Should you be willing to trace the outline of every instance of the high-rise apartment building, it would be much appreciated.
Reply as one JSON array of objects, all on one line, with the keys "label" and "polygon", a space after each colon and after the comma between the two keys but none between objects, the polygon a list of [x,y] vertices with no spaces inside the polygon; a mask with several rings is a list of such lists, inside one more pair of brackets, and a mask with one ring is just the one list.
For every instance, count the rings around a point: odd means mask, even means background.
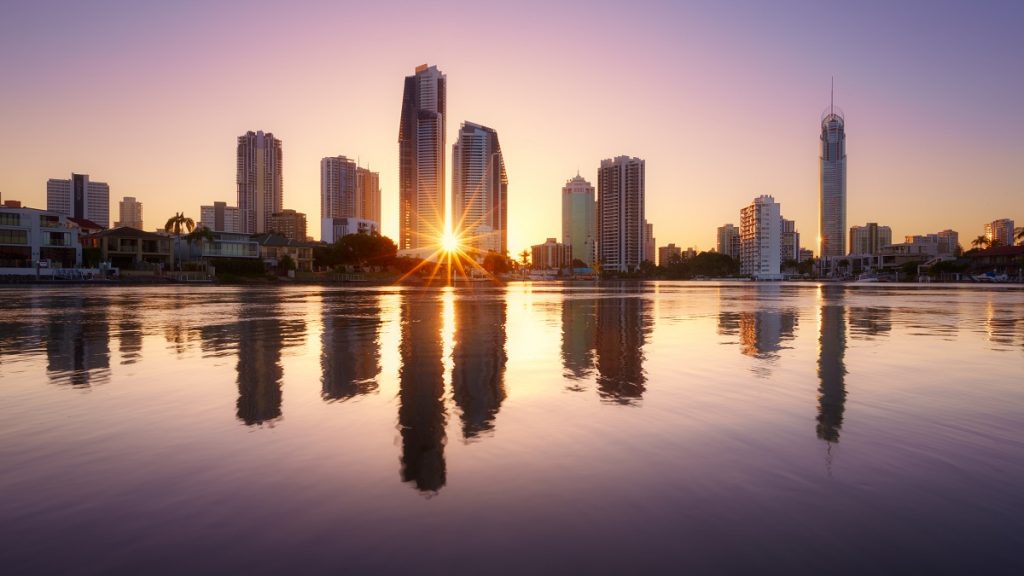
[{"label": "high-rise apartment building", "polygon": [[216,201],[212,206],[208,205],[204,205],[200,207],[200,218],[199,227],[205,227],[214,232],[233,233],[242,233],[242,217],[239,208],[235,207],[227,206],[226,202],[222,202]]},{"label": "high-rise apartment building", "polygon": [[845,118],[841,110],[834,106],[834,101],[823,115],[821,122],[821,135],[819,221],[819,255],[824,258],[844,255],[846,244],[845,236],[846,230],[847,167],[845,143]]},{"label": "high-rise apartment building", "polygon": [[645,161],[639,158],[620,156],[613,159],[602,160],[598,173],[598,256],[603,271],[628,272],[638,270],[643,259],[647,232],[645,224]]},{"label": "high-rise apartment building", "polygon": [[70,179],[48,179],[47,184],[47,210],[55,212],[76,218],[88,219],[104,227],[109,227],[109,187],[107,183],[90,181],[88,174],[72,174]]},{"label": "high-rise apartment building", "polygon": [[356,162],[344,156],[322,158],[320,165],[321,177],[321,219],[334,218],[356,218],[358,171]]},{"label": "high-rise apartment building", "polygon": [[497,134],[492,128],[465,121],[460,128],[457,141],[453,147],[452,201],[453,205],[453,232],[460,238],[463,245],[481,252],[495,252],[504,256],[507,250],[507,198],[508,180]]},{"label": "high-rise apartment building", "polygon": [[242,220],[242,232],[249,234],[263,233],[269,231],[269,221],[272,214],[280,212],[283,208],[282,142],[270,133],[250,131],[238,138],[237,153],[237,201]]},{"label": "high-rise apartment building", "polygon": [[1002,246],[1010,246],[1014,245],[1014,237],[1015,223],[1013,219],[1003,218],[985,224],[984,229],[984,233],[990,242],[997,243]]},{"label": "high-rise apartment building", "polygon": [[270,215],[267,231],[279,234],[290,240],[302,242],[307,240],[307,224],[306,215],[291,209],[286,209]]},{"label": "high-rise apartment building", "polygon": [[892,245],[892,232],[890,226],[881,226],[874,222],[870,222],[863,226],[854,226],[850,228],[849,254],[854,255],[880,255],[882,247]]},{"label": "high-rise apartment building", "polygon": [[656,248],[656,241],[654,234],[653,224],[645,220],[644,221],[644,246],[642,260],[643,261],[654,263]]},{"label": "high-rise apartment building", "polygon": [[775,280],[783,278],[780,272],[781,238],[781,229],[782,221],[779,204],[775,202],[772,196],[763,195],[755,199],[751,204],[741,210],[740,239],[740,272],[760,280]]},{"label": "high-rise apartment building", "polygon": [[677,247],[674,243],[670,243],[669,245],[658,248],[658,266],[666,266],[674,262],[682,259],[681,253],[682,255],[681,247]]},{"label": "high-rise apartment building", "polygon": [[573,258],[582,261],[588,266],[592,266],[596,259],[597,236],[597,212],[594,187],[578,174],[575,178],[568,180],[562,190],[562,242],[572,247]]},{"label": "high-rise apartment building", "polygon": [[731,224],[725,224],[717,229],[716,251],[721,254],[726,254],[738,261],[740,257],[740,235],[739,228]]},{"label": "high-rise apartment building", "polygon": [[378,230],[381,224],[381,193],[379,181],[379,173],[362,167],[357,167],[357,176],[356,217],[362,220],[376,223]]},{"label": "high-rise apartment building", "polygon": [[435,67],[424,64],[417,67],[414,75],[405,78],[399,136],[399,249],[404,250],[438,245],[445,231],[445,152],[446,76]]},{"label": "high-rise apartment building", "polygon": [[135,197],[124,197],[119,203],[119,220],[115,222],[114,227],[131,227],[139,230],[143,230],[143,208],[142,203],[137,201]]},{"label": "high-rise apartment building", "polygon": [[800,235],[796,228],[795,221],[782,218],[780,225],[780,263],[784,263],[789,260],[793,260],[799,262],[800,252]]}]

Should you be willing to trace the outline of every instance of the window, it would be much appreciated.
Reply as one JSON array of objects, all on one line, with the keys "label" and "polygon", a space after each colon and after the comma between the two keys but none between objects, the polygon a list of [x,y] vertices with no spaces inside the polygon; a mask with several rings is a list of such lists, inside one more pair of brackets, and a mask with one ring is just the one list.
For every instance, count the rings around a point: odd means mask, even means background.
[{"label": "window", "polygon": [[0,244],[27,245],[28,243],[28,234],[26,230],[6,230],[0,229]]},{"label": "window", "polygon": [[16,213],[0,212],[0,225],[9,226],[20,226],[20,215]]}]

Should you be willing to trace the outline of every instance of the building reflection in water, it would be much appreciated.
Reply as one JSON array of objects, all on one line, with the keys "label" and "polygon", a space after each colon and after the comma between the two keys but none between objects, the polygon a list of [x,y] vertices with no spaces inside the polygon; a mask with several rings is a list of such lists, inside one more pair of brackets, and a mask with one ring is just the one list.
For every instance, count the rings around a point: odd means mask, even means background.
[{"label": "building reflection in water", "polygon": [[303,342],[305,334],[305,322],[301,319],[288,318],[278,305],[276,292],[264,295],[259,293],[243,293],[237,327],[238,341],[238,382],[237,418],[247,425],[260,425],[279,419],[282,415],[282,392],[281,385],[283,374],[281,359],[283,349],[287,346],[299,345]]},{"label": "building reflection in water", "polygon": [[402,482],[412,482],[421,491],[436,492],[446,484],[446,470],[444,451],[446,440],[445,426],[447,417],[444,402],[444,376],[442,334],[443,313],[442,302],[437,296],[428,294],[406,293],[402,295],[400,356],[401,360],[398,421],[402,442],[401,465]]},{"label": "building reflection in water", "polygon": [[119,316],[116,323],[117,331],[118,347],[122,365],[129,365],[138,362],[141,358],[143,334],[143,326],[136,307],[143,304],[137,299],[130,296],[122,296],[117,312]]},{"label": "building reflection in water", "polygon": [[891,318],[892,314],[891,307],[877,307],[849,308],[850,335],[852,339],[870,340],[882,335],[888,335],[892,328]]},{"label": "building reflection in water", "polygon": [[52,304],[52,309],[64,309],[63,313],[50,315],[46,339],[47,373],[52,382],[82,387],[107,381],[110,375],[109,323],[106,314],[109,303],[106,298],[98,297],[62,296],[59,303]]},{"label": "building reflection in water", "polygon": [[624,404],[631,404],[641,399],[645,389],[646,376],[643,367],[643,347],[650,329],[651,321],[645,309],[645,300],[641,297],[614,297],[598,299],[596,306],[596,360],[598,392],[603,400]]},{"label": "building reflection in water", "polygon": [[821,302],[818,374],[820,381],[818,401],[817,437],[830,443],[838,443],[846,398],[845,381],[846,370],[844,362],[846,343],[845,309],[843,303],[843,287],[826,286],[819,289]]},{"label": "building reflection in water", "polygon": [[580,384],[593,375],[595,365],[594,350],[596,345],[597,299],[574,299],[567,296],[562,300],[562,331],[561,352],[565,378],[571,382],[570,390],[581,391],[586,388]]},{"label": "building reflection in water", "polygon": [[493,429],[495,418],[506,395],[504,379],[507,358],[506,349],[506,302],[501,295],[493,299],[474,294],[466,294],[454,300],[454,335],[452,384],[454,400],[461,410],[463,436],[468,439]]},{"label": "building reflection in water", "polygon": [[374,392],[379,388],[377,378],[381,370],[379,336],[381,321],[379,295],[368,299],[360,298],[343,307],[344,300],[351,300],[351,295],[343,294],[338,302],[324,301],[323,306],[323,323],[321,357],[322,379],[322,398],[326,401],[343,401]]}]

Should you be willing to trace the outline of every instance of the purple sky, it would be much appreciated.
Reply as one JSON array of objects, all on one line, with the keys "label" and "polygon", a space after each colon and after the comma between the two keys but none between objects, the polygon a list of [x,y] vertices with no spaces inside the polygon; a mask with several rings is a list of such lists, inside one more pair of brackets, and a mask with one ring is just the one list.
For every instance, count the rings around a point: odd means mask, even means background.
[{"label": "purple sky", "polygon": [[45,179],[83,172],[111,185],[112,221],[121,196],[135,196],[144,203],[146,228],[154,229],[179,210],[198,219],[199,205],[221,200],[235,204],[235,140],[247,130],[271,131],[284,141],[285,206],[308,213],[311,235],[319,237],[319,159],[343,153],[382,173],[384,233],[397,233],[397,135],[403,77],[421,63],[435,64],[449,76],[449,138],[466,119],[498,130],[510,179],[510,248],[513,252],[560,234],[559,189],[578,170],[593,183],[600,159],[625,154],[647,159],[647,212],[659,243],[713,248],[715,226],[738,221],[738,210],[759,194],[772,194],[812,248],[817,232],[819,116],[828,102],[830,77],[836,76],[836,103],[846,111],[849,157],[848,224],[875,221],[892,226],[894,236],[956,228],[966,246],[988,221],[1005,216],[1024,221],[1023,138],[1024,2],[512,2],[497,6],[484,2],[208,2],[6,2],[0,21],[0,120],[7,136],[0,143],[0,195],[45,208]]}]

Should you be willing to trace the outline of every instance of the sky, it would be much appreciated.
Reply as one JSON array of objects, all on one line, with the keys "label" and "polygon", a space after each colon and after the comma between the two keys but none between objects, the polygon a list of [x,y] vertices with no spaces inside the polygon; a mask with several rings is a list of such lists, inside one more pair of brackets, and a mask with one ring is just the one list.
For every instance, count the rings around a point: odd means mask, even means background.
[{"label": "sky", "polygon": [[145,228],[156,229],[177,211],[199,220],[199,205],[235,201],[236,139],[250,129],[271,132],[283,141],[284,206],[308,214],[310,235],[319,238],[319,160],[344,154],[381,173],[383,232],[398,240],[398,129],[404,77],[422,63],[436,64],[448,79],[448,155],[461,121],[477,122],[497,129],[509,177],[509,248],[512,253],[561,235],[560,188],[578,172],[596,185],[597,166],[605,158],[629,154],[646,160],[646,212],[658,244],[713,249],[718,225],[738,222],[739,210],[759,194],[773,194],[785,217],[796,221],[803,245],[816,250],[820,120],[835,78],[835,102],[846,114],[848,166],[847,225],[875,222],[891,226],[895,238],[953,228],[967,248],[988,221],[1005,217],[1024,222],[1024,106],[1023,3],[990,1],[812,2],[664,1],[368,2],[180,2],[6,0],[0,23],[0,196],[45,209],[45,180],[82,172],[111,186],[111,223],[123,195],[143,201]]}]

